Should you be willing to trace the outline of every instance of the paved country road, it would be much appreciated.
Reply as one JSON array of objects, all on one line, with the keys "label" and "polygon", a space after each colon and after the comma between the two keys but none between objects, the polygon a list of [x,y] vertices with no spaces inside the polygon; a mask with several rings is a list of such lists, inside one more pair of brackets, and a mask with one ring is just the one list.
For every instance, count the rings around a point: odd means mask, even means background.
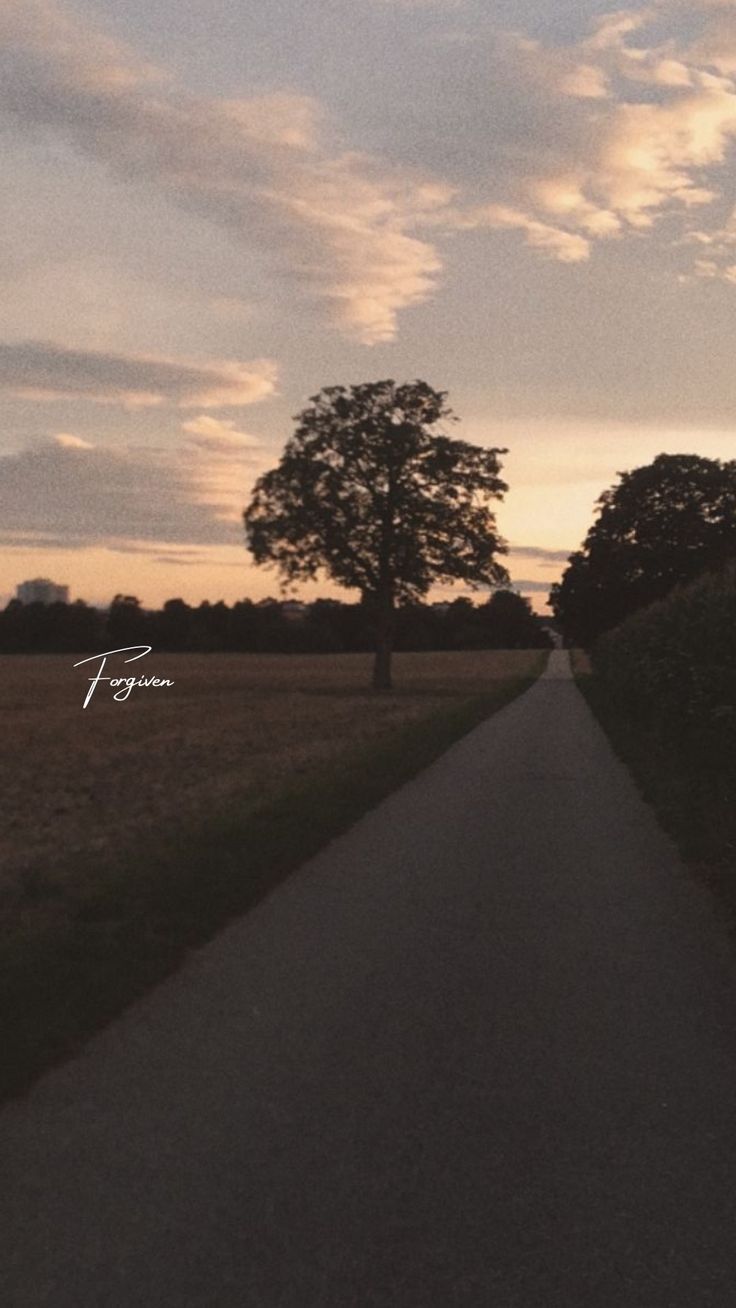
[{"label": "paved country road", "polygon": [[30,1096],[0,1114],[2,1308],[441,1308],[676,1308],[731,1307],[736,1300],[736,965],[707,894],[690,882],[569,678],[566,654],[554,653],[545,678],[357,824],[249,915],[192,958],[187,967],[89,1045],[83,1056],[45,1078]]}]

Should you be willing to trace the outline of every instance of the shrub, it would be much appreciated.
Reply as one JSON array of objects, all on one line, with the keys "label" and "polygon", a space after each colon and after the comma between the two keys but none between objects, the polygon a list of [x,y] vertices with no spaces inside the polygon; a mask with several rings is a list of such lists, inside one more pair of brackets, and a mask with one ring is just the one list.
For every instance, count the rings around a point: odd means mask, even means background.
[{"label": "shrub", "polygon": [[655,795],[659,784],[653,775],[656,769],[670,778],[671,806],[687,806],[695,843],[703,853],[722,853],[736,846],[736,564],[718,573],[705,575],[624,621],[621,625],[598,639],[590,650],[596,682],[605,699],[604,718],[608,718],[614,733],[629,730],[647,757]]}]

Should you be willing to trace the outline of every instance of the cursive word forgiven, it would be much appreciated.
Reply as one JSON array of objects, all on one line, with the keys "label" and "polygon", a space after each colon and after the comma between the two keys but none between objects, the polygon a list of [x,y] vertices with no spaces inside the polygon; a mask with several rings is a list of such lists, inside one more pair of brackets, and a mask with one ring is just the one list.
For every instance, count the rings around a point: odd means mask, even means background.
[{"label": "cursive word forgiven", "polygon": [[75,669],[87,663],[99,660],[100,664],[94,676],[90,678],[90,686],[83,704],[83,708],[87,707],[100,681],[109,683],[111,689],[116,688],[113,698],[118,701],[123,701],[128,698],[134,687],[170,687],[174,685],[174,681],[167,678],[137,676],[124,677],[104,675],[107,659],[115,655],[130,654],[129,658],[122,659],[124,663],[129,663],[150,653],[153,647],[146,645],[134,645],[90,656],[74,664]]}]

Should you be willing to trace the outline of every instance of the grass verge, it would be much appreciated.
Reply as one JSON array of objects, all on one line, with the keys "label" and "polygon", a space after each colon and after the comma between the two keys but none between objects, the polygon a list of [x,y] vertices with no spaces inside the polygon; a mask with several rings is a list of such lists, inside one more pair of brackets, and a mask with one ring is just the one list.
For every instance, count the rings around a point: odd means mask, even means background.
[{"label": "grass verge", "polygon": [[[4,1053],[0,1073],[0,1099],[22,1093],[43,1070],[76,1052],[88,1037],[180,965],[189,949],[206,943],[228,920],[252,907],[292,871],[390,793],[419,772],[475,726],[527,689],[536,677],[506,678],[481,695],[463,698],[417,722],[389,731],[375,743],[314,769],[308,777],[286,784],[270,801],[254,811],[239,812],[235,803],[195,826],[170,831],[136,848],[132,845],[102,863],[87,859],[70,879],[29,880],[18,913],[0,948],[0,1036]],[[536,676],[542,670],[547,655],[540,653]]]}]

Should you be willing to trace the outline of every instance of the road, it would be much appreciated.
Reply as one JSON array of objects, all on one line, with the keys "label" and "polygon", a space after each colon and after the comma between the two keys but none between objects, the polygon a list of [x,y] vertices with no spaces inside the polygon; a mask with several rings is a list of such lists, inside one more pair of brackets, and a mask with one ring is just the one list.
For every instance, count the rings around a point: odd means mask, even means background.
[{"label": "road", "polygon": [[194,956],[184,969],[92,1042],[81,1057],[44,1078],[30,1096],[0,1114],[2,1308],[476,1308],[730,1308],[736,1292],[736,970],[732,948],[706,892],[692,883],[591,716],[559,651],[541,681],[339,838],[259,907]]}]

